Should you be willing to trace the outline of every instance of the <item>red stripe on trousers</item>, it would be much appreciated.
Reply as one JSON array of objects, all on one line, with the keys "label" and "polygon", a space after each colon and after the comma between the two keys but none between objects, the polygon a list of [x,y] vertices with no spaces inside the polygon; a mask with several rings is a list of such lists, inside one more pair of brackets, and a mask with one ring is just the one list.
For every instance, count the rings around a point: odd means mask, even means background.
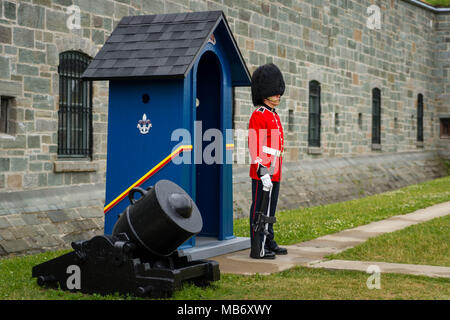
[{"label": "red stripe on trousers", "polygon": [[[253,220],[252,218],[253,223],[255,223],[254,218],[255,220],[255,211],[257,203],[257,199],[258,189],[259,180],[257,180],[256,191],[255,196],[254,207],[253,216]],[[254,231],[253,227],[251,227],[252,231],[252,236],[254,236]]]}]

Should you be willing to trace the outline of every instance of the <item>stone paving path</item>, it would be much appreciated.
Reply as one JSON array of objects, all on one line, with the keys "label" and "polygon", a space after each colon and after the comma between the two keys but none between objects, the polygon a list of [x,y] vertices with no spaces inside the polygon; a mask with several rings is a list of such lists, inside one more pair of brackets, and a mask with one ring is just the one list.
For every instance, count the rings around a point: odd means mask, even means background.
[{"label": "stone paving path", "polygon": [[394,263],[379,262],[363,261],[336,260],[332,260],[328,261],[323,261],[309,265],[310,267],[340,270],[352,270],[366,272],[370,266],[377,266],[381,273],[396,273],[417,275],[433,277],[439,277],[450,278],[450,268],[448,267],[421,265]]},{"label": "stone paving path", "polygon": [[249,249],[210,258],[219,262],[221,273],[227,273],[251,275],[256,273],[263,274],[269,274],[282,271],[298,265],[307,267],[333,269],[366,271],[369,265],[377,265],[382,272],[388,272],[425,275],[435,277],[450,277],[450,268],[420,265],[397,264],[389,263],[336,260],[324,260],[325,256],[346,250],[364,242],[368,239],[385,233],[397,231],[406,227],[450,214],[450,201],[402,215],[394,216],[387,219],[317,238],[309,241],[287,246],[289,254],[284,256],[279,256],[274,260],[257,260],[249,258]]}]

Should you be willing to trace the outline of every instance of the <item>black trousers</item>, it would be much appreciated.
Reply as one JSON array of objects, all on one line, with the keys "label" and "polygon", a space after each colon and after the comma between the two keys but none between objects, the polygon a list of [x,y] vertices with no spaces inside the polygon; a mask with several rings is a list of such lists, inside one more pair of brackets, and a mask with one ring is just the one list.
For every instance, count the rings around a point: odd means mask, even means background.
[{"label": "black trousers", "polygon": [[[251,226],[256,216],[256,209],[260,208],[261,204],[262,195],[263,189],[263,183],[259,180],[252,179],[252,203],[250,209],[250,236],[253,240],[254,232]],[[280,181],[273,181],[272,183],[273,185],[271,195],[269,213],[271,217],[275,216],[280,185]],[[276,247],[276,243],[274,239],[274,235],[273,224],[269,223],[268,228],[269,233],[266,238],[265,247],[269,249]]]}]

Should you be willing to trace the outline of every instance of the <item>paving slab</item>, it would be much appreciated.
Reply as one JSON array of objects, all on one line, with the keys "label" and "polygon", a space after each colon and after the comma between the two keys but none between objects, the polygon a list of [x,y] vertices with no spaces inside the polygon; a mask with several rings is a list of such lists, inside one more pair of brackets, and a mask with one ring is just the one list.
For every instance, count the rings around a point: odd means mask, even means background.
[{"label": "paving slab", "polygon": [[[260,260],[249,258],[250,249],[242,250],[209,258],[218,262],[222,273],[243,274],[247,275],[258,274],[268,274],[285,270],[297,266],[310,266],[320,263],[325,263],[330,261],[323,261],[325,256],[338,253],[353,247],[366,241],[368,239],[389,232],[397,231],[406,227],[450,214],[450,201],[439,204],[407,214],[403,215],[394,216],[384,220],[370,223],[369,224],[346,230],[333,234],[324,236],[311,240],[287,246],[282,246],[288,248],[288,255],[280,256],[273,260]],[[400,273],[423,274],[424,266],[416,269],[407,265],[392,266],[397,264],[384,265],[386,272],[393,270]],[[351,270],[360,270],[367,262],[353,261],[343,264]],[[432,267],[427,273],[428,275],[439,274],[446,274],[447,269],[438,269],[443,267]],[[326,264],[318,264],[317,267],[322,266],[326,266]]]},{"label": "paving slab", "polygon": [[397,219],[392,217],[387,219],[375,222],[365,225],[354,228],[349,230],[361,230],[367,232],[372,232],[385,233],[397,231],[418,223],[417,221],[412,221],[405,219]]},{"label": "paving slab", "polygon": [[450,278],[450,267],[411,264],[391,263],[384,262],[362,261],[340,260],[328,260],[330,261],[311,262],[307,267],[340,270],[350,270],[366,272],[370,266],[377,266],[381,273],[394,273],[418,275],[432,277],[439,277]]},{"label": "paving slab", "polygon": [[445,202],[443,203],[434,205],[430,207],[422,209],[417,210],[414,212],[404,215],[400,215],[391,217],[391,219],[394,218],[406,219],[415,221],[420,222],[424,222],[429,220],[447,215],[450,213],[450,202]]},{"label": "paving slab", "polygon": [[288,249],[289,255],[279,255],[276,259],[270,260],[263,259],[259,260],[250,258],[250,251],[249,249],[210,258],[219,263],[219,268],[222,273],[239,274],[246,275],[261,274],[265,275],[289,269],[298,265],[305,266],[313,262],[318,261],[323,254],[319,253],[315,255],[312,255],[308,252],[303,252],[300,248],[293,246],[283,246]]}]

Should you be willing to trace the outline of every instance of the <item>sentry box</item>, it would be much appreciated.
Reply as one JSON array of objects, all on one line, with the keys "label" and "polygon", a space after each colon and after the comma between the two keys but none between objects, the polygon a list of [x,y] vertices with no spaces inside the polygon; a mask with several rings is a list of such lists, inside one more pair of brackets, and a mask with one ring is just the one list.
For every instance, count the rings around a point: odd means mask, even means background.
[{"label": "sentry box", "polygon": [[250,247],[249,238],[236,238],[233,233],[232,160],[233,138],[231,133],[232,123],[232,86],[249,86],[251,82],[248,70],[222,11],[197,12],[123,17],[83,75],[85,80],[109,80],[109,96],[105,215],[105,234],[111,234],[113,227],[119,216],[129,204],[128,193],[134,187],[139,186],[146,189],[162,179],[170,180],[182,187],[192,198],[199,208],[203,221],[203,228],[198,236],[190,239],[179,248],[180,254],[191,255],[192,259],[209,257]]}]

